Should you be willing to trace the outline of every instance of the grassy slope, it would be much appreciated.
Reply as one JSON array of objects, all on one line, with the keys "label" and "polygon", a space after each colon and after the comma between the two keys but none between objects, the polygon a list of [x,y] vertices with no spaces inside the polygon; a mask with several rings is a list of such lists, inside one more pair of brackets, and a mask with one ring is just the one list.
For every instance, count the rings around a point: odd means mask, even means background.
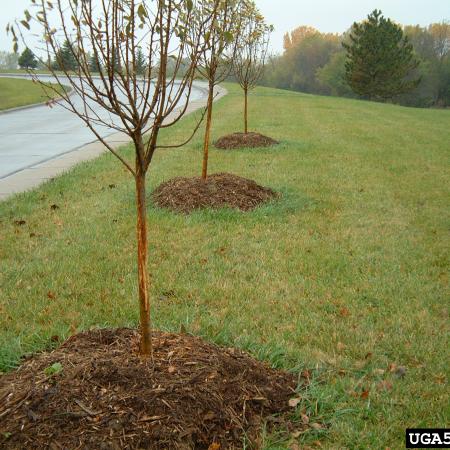
[{"label": "grassy slope", "polygon": [[[282,368],[313,368],[313,382],[301,406],[314,420],[329,423],[330,430],[309,432],[300,438],[308,444],[320,439],[325,448],[403,448],[405,427],[448,425],[448,260],[450,111],[420,110],[380,104],[305,95],[261,88],[250,98],[251,127],[282,141],[280,146],[271,150],[211,151],[210,171],[227,171],[255,179],[284,193],[281,201],[245,215],[233,211],[201,212],[185,217],[150,208],[149,215],[154,325],[159,328],[177,331],[183,323],[186,329],[216,342],[242,347]],[[93,326],[123,326],[137,323],[133,188],[131,178],[111,156],[106,155],[30,193],[23,194],[0,205],[0,365],[6,370],[16,365],[21,354],[50,346],[52,335],[64,337],[77,330]],[[149,176],[150,188],[171,177],[201,173],[201,136],[186,148],[158,153]],[[217,105],[213,137],[241,129],[242,97],[235,87],[230,85],[230,94]],[[164,135],[171,142],[186,135],[192,123],[192,116]],[[406,377],[399,379],[388,370],[390,363],[407,367]],[[285,444],[267,442],[268,448],[285,448]],[[25,226],[14,226],[14,220],[26,220]],[[53,203],[61,209],[50,210]]]},{"label": "grassy slope", "polygon": [[[41,87],[30,80],[7,78],[0,78],[0,111],[2,110],[44,102],[48,99]],[[52,99],[58,95],[52,93]]]}]

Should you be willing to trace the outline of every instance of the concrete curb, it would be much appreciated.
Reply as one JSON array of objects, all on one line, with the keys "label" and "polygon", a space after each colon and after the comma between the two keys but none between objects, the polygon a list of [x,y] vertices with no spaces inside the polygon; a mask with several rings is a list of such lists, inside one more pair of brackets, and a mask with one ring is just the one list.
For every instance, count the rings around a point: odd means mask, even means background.
[{"label": "concrete curb", "polygon": [[[78,164],[87,161],[94,159],[108,151],[101,142],[96,140],[83,146],[61,154],[38,164],[31,166],[4,178],[0,179],[0,201],[4,200],[12,195],[30,190],[49,180],[54,178],[68,171]],[[114,133],[106,138],[107,143],[116,149],[131,142],[129,137],[121,133]],[[207,100],[206,95],[204,98],[189,103],[185,116],[194,112],[206,106]],[[217,87],[214,102],[222,98],[228,93],[226,89],[221,87]],[[194,87],[207,93],[207,89],[203,86],[196,82]],[[172,114],[176,115],[176,111]]]},{"label": "concrete curb", "polygon": [[[0,110],[0,115],[11,113],[24,110],[30,109],[47,105],[48,101],[46,102],[36,103],[13,108],[11,108],[4,110]],[[28,79],[24,76],[19,74],[2,74],[4,73],[0,74],[0,78],[13,78]],[[54,99],[52,99],[52,102],[57,102],[64,99],[62,97],[58,97]],[[69,92],[69,97],[73,96],[75,93],[73,89],[71,88]]]}]

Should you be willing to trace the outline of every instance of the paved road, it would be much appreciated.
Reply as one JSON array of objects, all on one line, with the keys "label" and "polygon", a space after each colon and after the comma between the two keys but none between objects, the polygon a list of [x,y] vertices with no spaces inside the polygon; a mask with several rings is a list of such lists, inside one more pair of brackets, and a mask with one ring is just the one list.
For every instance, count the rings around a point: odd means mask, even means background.
[{"label": "paved road", "polygon": [[[84,124],[79,118],[59,105],[52,107],[40,106],[28,109],[0,114],[0,179],[5,178],[13,174],[84,146],[89,143],[96,141],[96,137]],[[205,91],[198,85],[193,91],[191,97],[192,102],[202,99],[205,95]],[[97,129],[103,137],[115,133],[114,129],[103,127]],[[96,112],[104,118],[105,114],[97,105],[92,105]],[[51,81],[51,76],[39,76],[44,81]],[[78,97],[73,100],[78,105],[82,104],[82,100]]]}]

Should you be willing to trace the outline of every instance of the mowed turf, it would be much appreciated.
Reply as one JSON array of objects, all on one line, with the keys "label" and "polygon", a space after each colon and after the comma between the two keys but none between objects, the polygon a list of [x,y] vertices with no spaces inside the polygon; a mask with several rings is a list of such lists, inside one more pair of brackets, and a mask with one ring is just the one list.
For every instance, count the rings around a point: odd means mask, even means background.
[{"label": "mowed turf", "polygon": [[[41,103],[49,99],[39,84],[34,83],[30,80],[13,78],[6,78],[0,77],[0,111],[7,109],[34,104]],[[53,98],[59,96],[54,92],[48,90],[48,94]],[[56,84],[52,85],[56,88]]]},{"label": "mowed turf", "polygon": [[[176,331],[182,329],[220,344],[240,347],[280,368],[311,371],[311,383],[296,412],[306,414],[315,426],[295,439],[301,444],[320,448],[403,449],[406,427],[442,427],[449,424],[449,292],[448,288],[449,224],[450,110],[424,110],[260,88],[250,97],[250,127],[281,142],[279,146],[267,149],[210,152],[210,173],[233,172],[283,193],[281,199],[247,214],[233,211],[205,211],[186,216],[148,207],[153,325],[158,329]],[[138,319],[135,243],[134,181],[109,153],[29,193],[22,194],[0,204],[0,367],[6,372],[17,365],[22,354],[50,348],[76,331],[95,327],[136,326]],[[149,191],[171,177],[200,175],[201,169],[201,133],[183,149],[158,151],[148,176]],[[228,84],[229,94],[216,105],[213,138],[242,130],[243,97],[236,86]],[[196,116],[191,116],[163,134],[164,142],[176,143],[189,134]],[[271,435],[265,438],[265,449],[289,448],[289,438]]]}]

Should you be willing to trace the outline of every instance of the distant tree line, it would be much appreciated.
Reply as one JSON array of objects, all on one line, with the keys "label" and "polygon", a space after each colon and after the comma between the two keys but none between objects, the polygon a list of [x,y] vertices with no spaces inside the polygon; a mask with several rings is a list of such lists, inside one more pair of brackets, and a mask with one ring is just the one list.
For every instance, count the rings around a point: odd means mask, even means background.
[{"label": "distant tree line", "polygon": [[362,23],[355,23],[349,31],[343,34],[322,33],[312,27],[302,26],[284,36],[284,54],[272,57],[267,65],[262,85],[316,94],[375,99],[381,101],[392,101],[403,105],[421,107],[450,106],[450,22],[433,23],[427,27],[413,26],[402,27],[383,17],[380,11],[375,11]]}]

